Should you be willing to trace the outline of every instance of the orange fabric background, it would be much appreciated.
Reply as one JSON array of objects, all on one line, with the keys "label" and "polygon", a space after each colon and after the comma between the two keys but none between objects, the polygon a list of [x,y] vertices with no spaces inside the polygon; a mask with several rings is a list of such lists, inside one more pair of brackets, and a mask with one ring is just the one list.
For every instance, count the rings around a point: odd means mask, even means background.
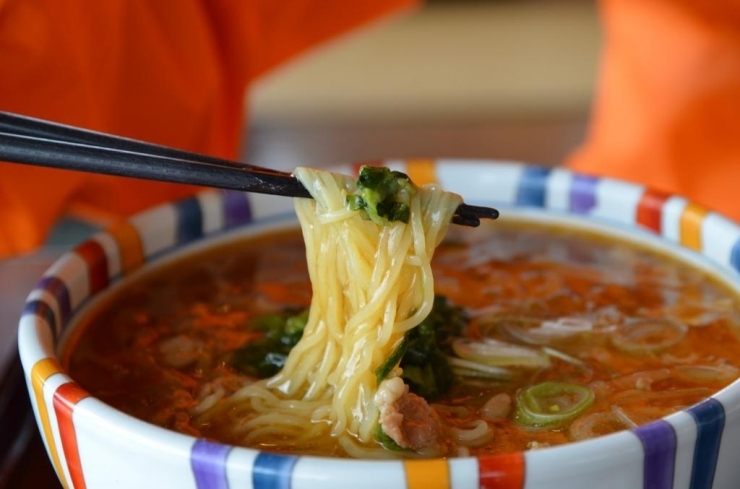
[{"label": "orange fabric background", "polygon": [[[416,0],[375,0],[371,2],[286,0],[187,0],[168,1],[94,0],[63,2],[56,0],[0,0],[0,109],[229,158],[236,158],[243,121],[243,98],[249,82],[304,49],[400,7],[413,4]],[[87,203],[124,216],[163,201],[193,193],[192,187],[0,163],[0,257],[28,250],[42,243],[49,229],[71,202]]]},{"label": "orange fabric background", "polygon": [[597,97],[587,141],[568,163],[572,168],[594,174],[612,176],[646,184],[657,189],[682,194],[703,205],[740,220],[740,62],[740,0],[600,0],[602,24],[605,33]]}]

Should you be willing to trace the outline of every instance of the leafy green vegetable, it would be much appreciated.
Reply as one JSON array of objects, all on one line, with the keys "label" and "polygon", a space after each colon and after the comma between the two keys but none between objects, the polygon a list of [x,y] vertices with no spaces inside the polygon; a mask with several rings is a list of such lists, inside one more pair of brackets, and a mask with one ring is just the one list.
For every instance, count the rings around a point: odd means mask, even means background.
[{"label": "leafy green vegetable", "polygon": [[[452,383],[453,373],[446,357],[452,352],[451,344],[454,337],[459,336],[466,321],[461,308],[451,305],[444,296],[436,296],[431,313],[416,327],[410,330],[384,363],[375,372],[379,383],[386,378],[396,365],[400,365],[403,369],[402,379],[408,384],[411,391],[429,400],[433,400],[448,391]],[[243,373],[263,378],[276,374],[284,365],[290,350],[301,339],[308,317],[309,309],[299,312],[289,310],[282,313],[264,315],[254,319],[249,327],[264,332],[264,336],[251,341],[234,352],[231,361],[232,366]]]},{"label": "leafy green vegetable", "polygon": [[447,358],[451,351],[452,338],[460,335],[466,320],[461,308],[451,305],[444,296],[436,296],[431,313],[415,328],[406,333],[403,341],[376,372],[379,384],[400,360],[400,365],[403,370],[402,378],[412,392],[428,400],[434,400],[448,391],[452,384],[453,374]]},{"label": "leafy green vegetable", "polygon": [[408,335],[405,334],[401,342],[394,350],[385,362],[376,369],[377,384],[380,384],[388,375],[399,362],[406,352],[408,347]]},{"label": "leafy green vegetable", "polygon": [[231,366],[243,373],[263,378],[274,375],[280,371],[284,365],[290,351],[301,338],[308,319],[308,309],[297,313],[288,309],[281,314],[268,314],[254,319],[249,327],[265,333],[262,337],[252,340],[234,352],[231,359]]},{"label": "leafy green vegetable", "polygon": [[347,205],[350,209],[362,212],[363,216],[379,224],[384,225],[394,221],[408,222],[410,217],[410,210],[409,206],[410,198],[416,193],[417,189],[406,174],[398,171],[392,171],[385,167],[362,166],[359,175],[356,192],[347,196],[346,201]]}]

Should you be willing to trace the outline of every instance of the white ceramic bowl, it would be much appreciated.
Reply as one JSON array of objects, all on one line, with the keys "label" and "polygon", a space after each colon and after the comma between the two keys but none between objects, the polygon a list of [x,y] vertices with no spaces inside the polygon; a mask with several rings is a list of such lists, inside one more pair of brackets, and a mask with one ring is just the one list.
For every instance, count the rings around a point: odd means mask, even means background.
[{"label": "white ceramic bowl", "polygon": [[[591,440],[556,447],[492,457],[397,461],[366,461],[278,455],[218,444],[165,430],[130,417],[93,398],[65,374],[57,359],[58,341],[95,296],[160,261],[233,234],[256,232],[294,219],[291,199],[211,190],[193,198],[158,207],[112,227],[70,251],[46,272],[28,298],[19,329],[19,347],[35,415],[52,463],[64,487],[86,488],[272,488],[315,489],[328,487],[377,488],[463,488],[492,487],[512,489],[643,488],[736,488],[740,486],[740,382],[735,383],[699,404],[648,425]],[[461,194],[467,203],[496,206],[505,214],[524,219],[559,220],[661,245],[720,275],[740,290],[740,228],[732,222],[678,196],[669,196],[633,184],[575,174],[565,170],[495,162],[449,160],[420,162],[387,161],[385,165],[407,172],[417,184],[436,179],[444,188]],[[353,173],[357,165],[334,168],[336,172]]]}]

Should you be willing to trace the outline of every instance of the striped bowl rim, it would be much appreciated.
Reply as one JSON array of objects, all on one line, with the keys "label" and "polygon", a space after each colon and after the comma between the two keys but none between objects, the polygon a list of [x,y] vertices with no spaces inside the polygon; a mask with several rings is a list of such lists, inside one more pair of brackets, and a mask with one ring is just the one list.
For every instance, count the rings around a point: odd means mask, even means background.
[{"label": "striped bowl rim", "polygon": [[[45,273],[28,297],[19,325],[19,347],[35,415],[49,456],[64,487],[90,487],[112,475],[88,462],[95,441],[91,426],[103,427],[119,434],[132,434],[131,444],[147,440],[155,452],[169,450],[184,465],[184,477],[190,487],[303,487],[323,487],[330,482],[349,482],[358,487],[440,487],[457,488],[472,487],[531,488],[608,486],[629,488],[728,487],[740,474],[733,457],[740,451],[740,383],[735,383],[695,406],[650,424],[591,440],[545,449],[489,457],[421,460],[366,461],[280,455],[234,447],[178,434],[132,419],[98,401],[65,374],[56,355],[58,340],[73,317],[101,292],[144,267],[188,246],[239,228],[282,222],[294,214],[292,201],[283,197],[210,190],[185,199],[163,205],[116,223],[68,252]],[[505,209],[530,209],[581,218],[627,229],[638,229],[699,255],[734,278],[740,268],[740,229],[733,221],[683,198],[618,180],[589,176],[562,169],[495,161],[459,160],[389,160],[380,163],[409,174],[417,184],[439,181],[445,189],[462,194],[468,204],[490,205]],[[360,164],[333,166],[332,171],[355,174]],[[357,475],[372,472],[372,485]]]}]

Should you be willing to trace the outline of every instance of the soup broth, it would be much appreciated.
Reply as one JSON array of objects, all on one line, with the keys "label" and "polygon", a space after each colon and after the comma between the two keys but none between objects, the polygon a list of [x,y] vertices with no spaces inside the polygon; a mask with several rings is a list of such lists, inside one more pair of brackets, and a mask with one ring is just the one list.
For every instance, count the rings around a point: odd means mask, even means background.
[{"label": "soup broth", "polygon": [[[450,389],[430,403],[448,429],[470,428],[483,421],[491,428],[492,437],[477,447],[450,448],[448,455],[483,455],[525,450],[580,440],[643,424],[701,401],[738,377],[740,353],[736,294],[711,276],[685,263],[631,243],[571,229],[529,223],[516,225],[502,221],[475,229],[452,229],[434,255],[435,292],[465,312],[464,338],[453,342],[455,378]],[[243,432],[235,428],[243,414],[228,403],[228,396],[255,379],[234,367],[234,352],[264,334],[250,326],[256,318],[288,308],[298,310],[309,307],[311,291],[301,233],[297,230],[229,243],[163,266],[126,285],[87,313],[67,343],[62,358],[71,376],[87,391],[116,408],[148,422],[180,432],[238,445],[243,444]],[[332,456],[347,456],[328,435],[300,452]],[[466,362],[488,348],[497,350],[496,362],[485,356],[491,371],[470,369]],[[561,422],[549,422],[568,409],[586,392],[594,399],[581,411]],[[257,449],[281,451],[285,447],[261,445]]]}]

